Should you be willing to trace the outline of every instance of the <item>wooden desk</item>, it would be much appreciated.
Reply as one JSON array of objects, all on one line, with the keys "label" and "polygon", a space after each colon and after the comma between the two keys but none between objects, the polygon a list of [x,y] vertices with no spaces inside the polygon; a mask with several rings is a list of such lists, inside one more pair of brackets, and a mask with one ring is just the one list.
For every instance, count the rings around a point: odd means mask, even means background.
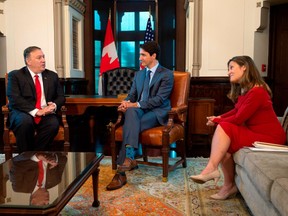
[{"label": "wooden desk", "polygon": [[119,106],[123,98],[119,98],[116,96],[109,96],[89,95],[66,95],[66,101],[65,105],[67,109],[67,115],[80,115],[84,113],[87,108],[87,107],[92,106]]},{"label": "wooden desk", "polygon": [[[65,105],[67,109],[66,115],[82,115],[88,107],[95,106],[93,107],[108,106],[114,106],[118,107],[123,99],[123,97],[118,98],[117,96],[109,96],[89,95],[66,95],[66,101]],[[94,131],[93,133],[95,122],[95,120],[93,115],[91,115],[89,121],[89,126],[90,132],[89,130],[90,138],[90,143],[93,147],[95,141],[94,136]]]}]

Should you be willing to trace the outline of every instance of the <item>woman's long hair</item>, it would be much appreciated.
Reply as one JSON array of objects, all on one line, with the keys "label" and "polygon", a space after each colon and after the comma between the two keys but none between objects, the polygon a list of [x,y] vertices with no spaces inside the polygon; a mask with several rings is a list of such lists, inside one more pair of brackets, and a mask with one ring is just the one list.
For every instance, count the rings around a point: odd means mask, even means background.
[{"label": "woman's long hair", "polygon": [[267,91],[270,96],[271,97],[272,97],[272,93],[269,87],[261,76],[253,60],[248,56],[236,56],[229,60],[227,64],[229,70],[229,65],[231,61],[232,61],[236,63],[241,67],[245,65],[246,69],[239,83],[232,83],[231,81],[231,89],[227,96],[230,99],[235,103],[237,100],[239,95],[243,95],[247,93],[249,90],[255,86],[259,86],[263,87]]}]

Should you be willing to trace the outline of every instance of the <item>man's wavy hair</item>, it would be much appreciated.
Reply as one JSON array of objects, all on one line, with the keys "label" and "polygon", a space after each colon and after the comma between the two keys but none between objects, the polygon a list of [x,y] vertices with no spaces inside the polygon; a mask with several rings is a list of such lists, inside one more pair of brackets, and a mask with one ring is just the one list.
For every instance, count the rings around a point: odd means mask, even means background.
[{"label": "man's wavy hair", "polygon": [[231,81],[231,89],[227,96],[230,99],[235,103],[237,100],[239,95],[244,95],[251,89],[255,86],[259,86],[263,87],[269,94],[272,98],[272,94],[271,90],[264,80],[261,76],[259,71],[256,66],[253,60],[248,56],[235,56],[228,61],[227,65],[229,71],[229,65],[232,61],[239,65],[240,67],[245,66],[246,68],[242,77],[239,83],[232,83]]},{"label": "man's wavy hair", "polygon": [[156,59],[159,60],[160,54],[160,48],[159,44],[155,41],[149,41],[145,43],[140,45],[140,49],[141,48],[145,51],[149,53],[151,57],[155,52],[156,56]]}]

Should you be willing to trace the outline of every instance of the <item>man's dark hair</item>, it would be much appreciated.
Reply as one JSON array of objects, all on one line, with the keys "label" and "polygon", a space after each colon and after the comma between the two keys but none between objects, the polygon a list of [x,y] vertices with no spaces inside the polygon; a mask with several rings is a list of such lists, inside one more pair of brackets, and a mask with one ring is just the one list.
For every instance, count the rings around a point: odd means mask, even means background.
[{"label": "man's dark hair", "polygon": [[156,59],[159,60],[160,52],[160,48],[159,44],[155,41],[151,41],[147,42],[143,44],[140,45],[140,49],[141,47],[142,49],[150,54],[150,56],[154,54],[155,52],[156,56]]},{"label": "man's dark hair", "polygon": [[42,49],[36,46],[31,46],[27,48],[26,48],[23,53],[25,65],[26,63],[26,59],[29,57],[30,53],[34,51],[35,50],[40,50]]}]

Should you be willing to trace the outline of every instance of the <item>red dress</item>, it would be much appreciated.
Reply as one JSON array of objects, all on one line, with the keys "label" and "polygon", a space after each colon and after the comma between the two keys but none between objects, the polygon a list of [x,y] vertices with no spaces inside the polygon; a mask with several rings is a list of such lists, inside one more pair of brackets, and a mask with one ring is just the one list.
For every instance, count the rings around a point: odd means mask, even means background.
[{"label": "red dress", "polygon": [[215,118],[214,122],[219,124],[230,138],[231,142],[230,146],[228,150],[229,153],[234,153],[244,146],[252,146],[252,142],[258,141],[274,143],[279,144],[284,144],[286,141],[286,135],[283,128],[278,120],[273,108],[271,99],[267,91],[262,87],[255,87],[250,90],[244,95],[239,97],[234,109],[222,115],[221,114],[221,118]]}]

